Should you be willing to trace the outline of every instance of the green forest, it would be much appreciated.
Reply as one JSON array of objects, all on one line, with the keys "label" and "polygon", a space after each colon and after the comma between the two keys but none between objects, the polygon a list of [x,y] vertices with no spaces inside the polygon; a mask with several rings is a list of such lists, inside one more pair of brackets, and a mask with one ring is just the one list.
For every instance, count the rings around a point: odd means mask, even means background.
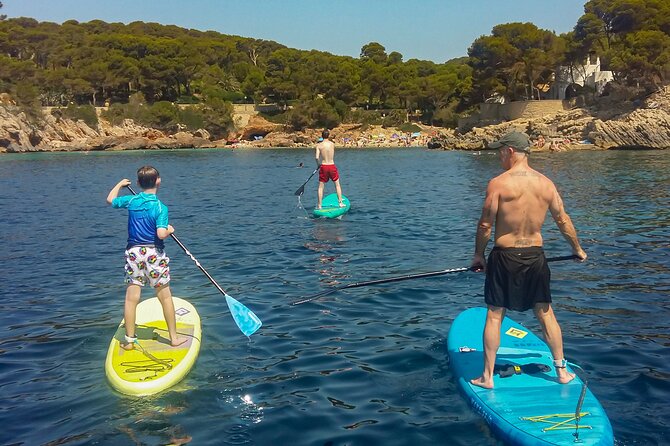
[{"label": "green forest", "polygon": [[558,66],[578,67],[590,56],[599,56],[604,70],[612,70],[617,84],[649,93],[667,82],[670,74],[670,0],[592,0],[585,3],[584,12],[571,32],[559,35],[530,23],[508,23],[495,26],[489,35],[478,37],[469,47],[467,56],[442,63],[405,58],[375,41],[363,45],[358,58],[293,49],[276,42],[144,22],[108,23],[98,20],[82,23],[72,20],[59,24],[24,18],[0,18],[0,93],[8,93],[17,105],[29,110],[45,106],[61,107],[60,113],[95,121],[93,106],[109,106],[104,117],[114,121],[130,117],[166,129],[181,123],[189,128],[204,127],[214,134],[223,135],[232,127],[232,103],[276,103],[281,111],[271,118],[300,130],[309,127],[333,127],[341,123],[379,120],[386,125],[400,125],[412,116],[427,124],[453,127],[458,118],[492,95],[503,95],[510,100],[544,99],[538,86],[550,83]]}]

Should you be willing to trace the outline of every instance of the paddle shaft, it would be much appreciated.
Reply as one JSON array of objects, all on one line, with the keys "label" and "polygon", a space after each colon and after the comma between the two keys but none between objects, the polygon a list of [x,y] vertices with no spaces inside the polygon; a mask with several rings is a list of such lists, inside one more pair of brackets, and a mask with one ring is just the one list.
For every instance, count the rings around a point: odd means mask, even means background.
[{"label": "paddle shaft", "polygon": [[[292,305],[297,305],[309,302],[321,297],[335,292],[340,290],[378,284],[395,282],[413,279],[432,277],[452,273],[464,272],[474,270],[470,267],[463,267],[459,268],[455,268],[416,274],[399,276],[386,279],[379,279],[370,281],[358,282],[330,289],[293,303]],[[577,259],[579,257],[575,255],[570,255],[566,256],[560,256],[548,258],[546,262],[551,262]]]},{"label": "paddle shaft", "polygon": [[359,282],[347,285],[337,289],[355,288],[364,286],[373,285],[384,283],[388,283],[413,279],[425,278],[430,277],[452,273],[468,271],[471,268],[456,268],[452,269],[437,271],[395,277],[386,279],[380,279],[369,281]]},{"label": "paddle shaft", "polygon": [[307,180],[303,183],[301,187],[297,189],[294,195],[298,196],[303,194],[304,193],[304,189],[306,185],[310,180],[317,172],[319,169],[319,167],[317,167],[312,173]]},{"label": "paddle shaft", "polygon": [[[227,296],[226,292],[215,280],[208,272],[200,263],[183,244],[175,234],[169,234],[172,238],[186,254],[205,275],[216,288],[225,296]],[[126,186],[133,195],[137,195],[130,185]]]},{"label": "paddle shaft", "polygon": [[200,263],[181,242],[173,233],[171,236],[174,240],[186,254],[205,275],[216,288],[225,296],[227,296],[226,292],[216,281]]}]

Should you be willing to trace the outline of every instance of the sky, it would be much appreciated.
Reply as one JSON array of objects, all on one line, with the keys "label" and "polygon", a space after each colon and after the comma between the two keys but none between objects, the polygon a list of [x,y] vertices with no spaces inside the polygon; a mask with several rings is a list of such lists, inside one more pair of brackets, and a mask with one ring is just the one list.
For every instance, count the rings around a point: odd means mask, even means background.
[{"label": "sky", "polygon": [[395,51],[403,54],[403,60],[418,59],[442,63],[455,57],[467,56],[467,49],[476,38],[489,34],[495,25],[514,22],[531,22],[541,28],[551,30],[558,34],[571,31],[583,12],[584,0],[309,0],[1,0],[4,6],[0,12],[10,17],[30,17],[40,21],[60,23],[72,19],[82,22],[98,19],[108,22],[130,23],[134,21],[155,22],[206,31],[211,30],[225,34],[270,40],[296,49],[325,51],[337,55],[359,57],[362,45],[376,41],[383,45],[388,53]]}]

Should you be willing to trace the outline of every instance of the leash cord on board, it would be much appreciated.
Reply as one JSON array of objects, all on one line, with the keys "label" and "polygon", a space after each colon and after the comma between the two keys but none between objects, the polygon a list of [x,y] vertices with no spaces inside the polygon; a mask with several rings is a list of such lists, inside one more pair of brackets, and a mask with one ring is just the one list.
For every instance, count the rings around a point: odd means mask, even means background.
[{"label": "leash cord on board", "polygon": [[[581,409],[585,398],[588,382],[588,381],[585,375],[582,382],[582,387],[581,391],[576,408],[575,413],[575,432],[572,434],[575,438],[575,442],[580,442],[579,437],[579,424],[581,417]],[[583,368],[573,363],[568,363],[574,368],[579,368],[586,376],[586,373]]]},{"label": "leash cord on board", "polygon": [[135,343],[139,347],[143,354],[149,358],[151,360],[161,365],[167,369],[171,369],[173,360],[171,359],[166,360],[160,359],[156,357],[150,353],[136,340]]},{"label": "leash cord on board", "polygon": [[119,364],[123,367],[126,367],[126,373],[154,372],[154,375],[143,379],[144,380],[157,377],[159,372],[172,369],[174,360],[172,359],[160,359],[149,352],[141,345],[136,338],[133,343],[138,346],[140,350],[149,360],[131,361],[126,361]]}]

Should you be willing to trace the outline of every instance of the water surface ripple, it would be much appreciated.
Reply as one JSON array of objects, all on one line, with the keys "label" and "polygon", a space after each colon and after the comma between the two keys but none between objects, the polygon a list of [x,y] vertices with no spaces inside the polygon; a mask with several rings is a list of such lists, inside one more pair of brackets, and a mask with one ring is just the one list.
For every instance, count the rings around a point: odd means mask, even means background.
[{"label": "water surface ripple", "polygon": [[[483,420],[472,411],[457,390],[447,363],[446,338],[451,322],[461,310],[482,304],[483,276],[470,272],[340,291],[303,305],[291,306],[294,301],[336,285],[387,277],[468,266],[486,181],[500,170],[495,154],[417,150],[340,150],[337,158],[345,193],[353,206],[343,220],[324,221],[308,218],[316,198],[316,180],[308,183],[301,207],[293,194],[313,170],[296,168],[301,161],[310,166],[312,150],[255,150],[144,151],[119,153],[5,155],[0,158],[0,294],[3,300],[0,328],[0,444],[72,444],[127,445],[141,444],[316,445],[498,444]],[[670,159],[667,152],[576,152],[533,155],[532,163],[556,181],[590,258],[583,266],[568,261],[551,265],[555,305],[564,333],[567,357],[585,368],[590,385],[610,416],[618,445],[660,445],[669,443],[670,358],[670,263]],[[219,293],[171,240],[167,244],[172,266],[174,294],[192,300],[202,318],[204,337],[199,361],[184,381],[170,390],[152,397],[130,398],[115,393],[105,381],[103,365],[107,346],[122,315],[126,213],[105,206],[106,193],[120,178],[129,177],[143,164],[154,164],[163,174],[162,200],[170,206],[170,218],[181,240],[230,294],[254,310],[265,324],[249,341],[237,330]],[[560,234],[550,221],[544,233],[548,255],[570,254]],[[514,313],[514,318],[539,330],[531,314]]]}]

